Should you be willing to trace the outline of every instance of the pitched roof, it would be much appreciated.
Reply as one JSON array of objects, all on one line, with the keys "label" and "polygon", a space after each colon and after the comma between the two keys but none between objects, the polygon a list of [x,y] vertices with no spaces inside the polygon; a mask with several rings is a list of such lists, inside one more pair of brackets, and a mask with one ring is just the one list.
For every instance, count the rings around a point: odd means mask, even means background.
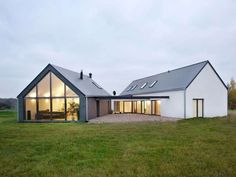
[{"label": "pitched roof", "polygon": [[84,74],[83,75],[83,79],[80,79],[80,73],[63,68],[55,65],[50,64],[53,66],[51,67],[53,67],[60,73],[72,84],[81,91],[84,95],[89,96],[109,96],[110,94],[100,86],[94,80],[88,76]]},{"label": "pitched roof", "polygon": [[[130,83],[120,95],[131,95],[148,93],[161,92],[167,91],[182,90],[186,89],[188,86],[200,72],[205,66],[210,61],[205,61],[198,63],[187,66],[173,70],[154,75],[136,80]],[[157,81],[152,87],[150,86],[153,82]],[[145,87],[141,88],[145,83],[147,83]],[[129,89],[133,86],[134,89]]]},{"label": "pitched roof", "polygon": [[71,87],[72,90],[79,95],[83,94],[82,95],[90,97],[109,96],[110,96],[110,94],[97,84],[93,79],[88,76],[83,74],[83,79],[80,79],[80,73],[69,70],[55,65],[49,64],[34,78],[34,79],[17,97],[17,98],[22,97],[24,97],[37,83],[41,81],[41,80],[48,72],[52,72],[64,82],[67,86]]}]

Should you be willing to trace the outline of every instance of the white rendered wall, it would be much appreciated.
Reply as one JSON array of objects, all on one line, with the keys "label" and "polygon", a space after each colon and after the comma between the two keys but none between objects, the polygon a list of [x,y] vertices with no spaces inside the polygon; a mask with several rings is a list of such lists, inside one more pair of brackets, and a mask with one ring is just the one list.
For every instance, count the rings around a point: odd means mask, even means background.
[{"label": "white rendered wall", "polygon": [[160,108],[160,112],[161,116],[166,117],[183,118],[184,118],[184,91],[172,91],[170,92],[153,93],[149,94],[136,95],[139,96],[168,96],[171,98],[167,99],[157,99],[161,101]]},{"label": "white rendered wall", "polygon": [[203,98],[204,100],[204,117],[210,117],[223,116],[227,115],[227,90],[213,70],[209,64],[207,64],[187,89],[186,92],[186,117],[189,118],[193,117],[193,98]]}]

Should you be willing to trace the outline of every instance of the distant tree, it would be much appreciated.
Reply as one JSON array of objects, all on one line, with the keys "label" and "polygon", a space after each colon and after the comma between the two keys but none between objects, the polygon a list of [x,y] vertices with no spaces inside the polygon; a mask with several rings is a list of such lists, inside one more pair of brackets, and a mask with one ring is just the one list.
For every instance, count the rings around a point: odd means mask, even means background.
[{"label": "distant tree", "polygon": [[5,103],[0,102],[0,110],[9,109],[11,108],[11,106]]},{"label": "distant tree", "polygon": [[228,85],[228,105],[229,109],[236,109],[236,83],[234,79],[232,77],[231,80],[229,84]]}]

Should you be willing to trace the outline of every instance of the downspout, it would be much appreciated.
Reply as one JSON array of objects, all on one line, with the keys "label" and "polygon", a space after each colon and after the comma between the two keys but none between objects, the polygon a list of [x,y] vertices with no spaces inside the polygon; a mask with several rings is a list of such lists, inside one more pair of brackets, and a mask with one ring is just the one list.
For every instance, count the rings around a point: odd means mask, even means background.
[{"label": "downspout", "polygon": [[186,120],[186,88],[184,91],[184,117]]}]

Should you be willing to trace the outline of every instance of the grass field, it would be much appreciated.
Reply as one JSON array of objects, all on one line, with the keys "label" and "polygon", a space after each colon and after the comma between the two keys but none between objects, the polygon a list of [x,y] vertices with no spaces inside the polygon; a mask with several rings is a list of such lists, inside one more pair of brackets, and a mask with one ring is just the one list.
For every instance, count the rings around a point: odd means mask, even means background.
[{"label": "grass field", "polygon": [[236,112],[232,112],[230,116],[226,118],[182,120],[176,123],[171,122],[167,123],[157,123],[153,122],[145,123],[88,124],[68,123],[32,124],[22,124],[16,123],[16,113],[11,111],[0,112],[0,177],[62,177],[66,176],[75,177],[79,176],[84,177],[90,176],[95,177],[132,177],[177,176],[181,177],[188,176],[199,177],[207,176],[220,177],[229,176],[236,177]]}]

